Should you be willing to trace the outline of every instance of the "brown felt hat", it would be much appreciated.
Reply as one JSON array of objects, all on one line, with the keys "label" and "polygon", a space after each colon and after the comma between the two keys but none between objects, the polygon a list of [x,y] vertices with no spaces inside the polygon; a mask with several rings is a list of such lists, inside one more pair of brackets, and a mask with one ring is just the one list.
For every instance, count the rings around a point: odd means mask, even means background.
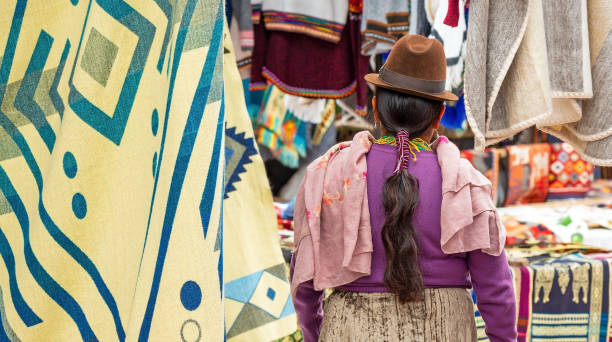
[{"label": "brown felt hat", "polygon": [[386,62],[378,73],[370,73],[365,76],[366,81],[376,86],[425,98],[443,101],[455,101],[459,98],[449,91],[445,91],[446,73],[446,58],[442,44],[437,39],[430,39],[420,35],[406,35],[397,41],[391,50]]}]

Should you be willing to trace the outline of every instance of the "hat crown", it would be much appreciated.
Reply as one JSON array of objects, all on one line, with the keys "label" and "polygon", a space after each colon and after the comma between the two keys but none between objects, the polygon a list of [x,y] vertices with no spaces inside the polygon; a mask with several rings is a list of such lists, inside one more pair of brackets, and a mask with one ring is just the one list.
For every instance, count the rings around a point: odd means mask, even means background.
[{"label": "hat crown", "polygon": [[438,81],[445,81],[446,77],[446,59],[443,46],[437,39],[429,38],[419,35],[406,35],[398,40],[394,45],[388,57],[384,67],[385,68],[401,75],[425,80]]}]

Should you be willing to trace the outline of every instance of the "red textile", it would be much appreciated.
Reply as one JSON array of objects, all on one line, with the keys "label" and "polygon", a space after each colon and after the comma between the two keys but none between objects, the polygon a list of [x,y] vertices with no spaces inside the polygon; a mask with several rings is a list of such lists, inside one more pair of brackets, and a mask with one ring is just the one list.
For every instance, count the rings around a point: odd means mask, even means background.
[{"label": "red textile", "polygon": [[263,23],[254,24],[255,42],[252,59],[251,84],[251,89],[255,89],[263,85],[268,81],[276,84],[282,91],[299,96],[321,98],[344,98],[357,91],[357,105],[362,108],[367,106],[367,87],[364,77],[368,70],[368,59],[360,54],[360,21],[362,17],[358,14],[350,13],[348,22],[342,33],[341,40],[336,44],[302,34],[287,32],[266,30]]},{"label": "red textile", "polygon": [[447,14],[443,22],[445,24],[452,27],[457,27],[460,14],[459,13],[459,0],[449,0],[448,9]]},{"label": "red textile", "polygon": [[585,197],[587,193],[590,189],[594,171],[594,166],[590,163],[582,159],[578,153],[572,146],[566,143],[556,143],[552,145],[550,164],[549,187],[549,198]]},{"label": "red textile", "polygon": [[519,145],[507,147],[509,157],[508,188],[505,205],[543,202],[546,200],[548,192],[549,161],[551,147],[547,144],[533,144],[531,145]]}]

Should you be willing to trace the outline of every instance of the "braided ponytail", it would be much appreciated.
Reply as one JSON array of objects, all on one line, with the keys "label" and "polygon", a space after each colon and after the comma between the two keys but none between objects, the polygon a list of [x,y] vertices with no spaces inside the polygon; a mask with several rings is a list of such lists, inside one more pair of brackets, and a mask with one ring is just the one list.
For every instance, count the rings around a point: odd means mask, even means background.
[{"label": "braided ponytail", "polygon": [[376,92],[376,109],[381,122],[386,131],[396,136],[398,147],[398,163],[393,175],[388,178],[383,188],[382,201],[386,216],[382,229],[382,238],[387,260],[383,280],[385,284],[392,292],[396,294],[401,302],[413,301],[419,299],[424,288],[423,280],[418,261],[419,249],[416,231],[412,221],[415,210],[419,203],[419,189],[418,180],[408,172],[407,167],[410,157],[406,145],[412,139],[419,137],[426,132],[437,119],[443,107],[443,103],[392,91],[379,87]]}]

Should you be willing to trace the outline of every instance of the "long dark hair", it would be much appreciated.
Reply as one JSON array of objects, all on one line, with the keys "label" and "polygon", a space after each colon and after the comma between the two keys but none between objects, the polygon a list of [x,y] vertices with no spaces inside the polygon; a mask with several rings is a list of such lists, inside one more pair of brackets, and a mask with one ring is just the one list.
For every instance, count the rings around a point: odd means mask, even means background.
[{"label": "long dark hair", "polygon": [[[382,200],[386,215],[386,219],[382,228],[382,237],[387,259],[387,263],[383,279],[386,286],[399,297],[400,302],[404,302],[416,300],[420,297],[424,287],[422,275],[419,267],[418,260],[419,249],[417,241],[415,228],[412,222],[414,212],[419,202],[418,180],[405,169],[389,177],[384,186]],[[443,102],[418,97],[381,88],[376,89],[376,109],[381,124],[389,134],[395,136],[400,129],[404,129],[408,131],[410,139],[418,138],[422,135],[436,122],[443,107]]]}]

